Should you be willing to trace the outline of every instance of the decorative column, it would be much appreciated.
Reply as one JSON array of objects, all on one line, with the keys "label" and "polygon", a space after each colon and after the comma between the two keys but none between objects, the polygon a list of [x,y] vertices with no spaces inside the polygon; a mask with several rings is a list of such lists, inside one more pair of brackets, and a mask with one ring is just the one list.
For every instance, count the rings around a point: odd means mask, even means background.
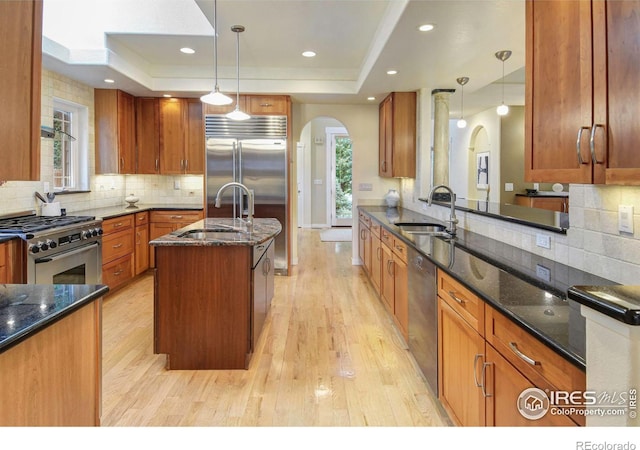
[{"label": "decorative column", "polygon": [[434,186],[442,184],[449,185],[449,103],[451,94],[455,92],[455,89],[435,89],[431,91],[434,102],[434,134],[433,171],[433,176],[432,185]]}]

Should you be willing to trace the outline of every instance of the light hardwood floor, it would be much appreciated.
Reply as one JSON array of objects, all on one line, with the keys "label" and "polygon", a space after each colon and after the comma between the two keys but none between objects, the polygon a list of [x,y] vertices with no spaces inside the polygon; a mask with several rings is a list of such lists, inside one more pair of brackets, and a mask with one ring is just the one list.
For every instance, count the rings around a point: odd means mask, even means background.
[{"label": "light hardwood floor", "polygon": [[321,242],[317,230],[302,230],[299,234],[299,263],[290,277],[276,277],[276,291],[269,316],[248,370],[226,371],[168,371],[164,369],[165,355],[153,355],[153,278],[149,274],[107,297],[103,307],[103,426],[442,426],[446,423],[406,346],[360,267],[351,265],[351,242]]}]

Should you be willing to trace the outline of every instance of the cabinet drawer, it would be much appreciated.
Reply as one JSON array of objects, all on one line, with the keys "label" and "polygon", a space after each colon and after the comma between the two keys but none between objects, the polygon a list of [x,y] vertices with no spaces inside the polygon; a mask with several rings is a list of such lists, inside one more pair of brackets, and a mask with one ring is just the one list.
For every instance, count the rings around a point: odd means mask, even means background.
[{"label": "cabinet drawer", "polygon": [[528,378],[540,388],[546,388],[549,383],[556,389],[568,391],[584,390],[586,385],[586,377],[584,371],[575,366],[502,314],[487,305],[486,310],[486,340]]},{"label": "cabinet drawer", "polygon": [[133,252],[134,244],[134,234],[133,230],[123,230],[123,231],[111,234],[103,238],[102,245],[102,253],[103,263],[107,263],[123,256],[131,254]]},{"label": "cabinet drawer", "polygon": [[381,226],[380,224],[372,220],[371,223],[370,227],[372,235],[377,236],[375,237],[380,238]]},{"label": "cabinet drawer", "polygon": [[465,319],[480,335],[484,336],[484,302],[459,282],[441,270],[438,270],[438,296],[449,305]]},{"label": "cabinet drawer", "polygon": [[151,222],[185,223],[188,224],[195,222],[202,219],[203,215],[202,211],[197,211],[173,210],[171,211],[152,211],[150,217]]},{"label": "cabinet drawer", "polygon": [[381,227],[380,230],[380,238],[382,242],[386,244],[389,248],[393,248],[393,236],[390,231],[386,230],[385,228]]},{"label": "cabinet drawer", "polygon": [[260,114],[271,115],[288,115],[287,96],[261,96],[251,95],[247,97],[248,107],[251,114],[255,114],[260,115]]},{"label": "cabinet drawer", "polygon": [[102,270],[102,283],[108,285],[112,290],[130,280],[133,276],[133,266],[132,262],[133,256],[132,254],[122,257],[103,265]]},{"label": "cabinet drawer", "polygon": [[144,212],[140,212],[135,214],[135,226],[144,225],[149,223],[149,213],[150,212],[146,211]]},{"label": "cabinet drawer", "polygon": [[134,223],[134,215],[132,214],[122,216],[118,217],[104,220],[102,223],[103,235],[105,238],[109,234],[132,228]]},{"label": "cabinet drawer", "polygon": [[369,217],[367,214],[360,212],[359,215],[359,219],[366,227],[370,227],[371,223],[370,215]]},{"label": "cabinet drawer", "polygon": [[394,236],[393,239],[393,253],[401,260],[406,263],[407,263],[407,246],[403,241],[398,238]]}]

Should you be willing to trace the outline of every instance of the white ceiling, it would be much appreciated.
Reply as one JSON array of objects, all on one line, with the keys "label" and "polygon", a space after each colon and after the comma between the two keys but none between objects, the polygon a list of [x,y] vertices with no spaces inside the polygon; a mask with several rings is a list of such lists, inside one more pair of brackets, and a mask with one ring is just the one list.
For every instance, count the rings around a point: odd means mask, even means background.
[{"label": "white ceiling", "polygon": [[[451,101],[451,114],[457,116],[460,104],[458,77],[467,75],[470,79],[464,90],[465,116],[498,105],[502,96],[502,63],[493,56],[497,50],[510,49],[514,54],[505,63],[504,95],[506,104],[524,104],[524,0],[218,0],[218,79],[222,91],[236,92],[236,36],[230,29],[233,24],[245,25],[246,31],[240,34],[240,91],[250,93],[290,93],[294,102],[307,103],[367,104],[367,96],[375,96],[377,104],[388,92],[443,88],[458,88]],[[178,96],[197,97],[213,89],[213,0],[46,0],[44,17],[43,64],[45,68],[59,72],[94,87],[116,87],[138,96],[160,96],[166,93]],[[436,29],[427,33],[416,30],[423,23],[435,23]],[[300,55],[305,49],[317,52],[316,58],[305,58]],[[197,50],[193,56],[178,51],[185,45]],[[114,85],[104,85],[107,77],[117,80]],[[388,69],[398,69],[398,75],[386,75]]]}]

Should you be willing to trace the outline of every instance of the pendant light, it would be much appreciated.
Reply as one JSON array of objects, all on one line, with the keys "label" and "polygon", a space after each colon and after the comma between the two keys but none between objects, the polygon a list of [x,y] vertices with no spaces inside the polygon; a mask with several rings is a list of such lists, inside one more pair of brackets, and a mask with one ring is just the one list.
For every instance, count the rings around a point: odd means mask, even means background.
[{"label": "pendant light", "polygon": [[468,77],[461,77],[456,79],[457,83],[461,86],[461,111],[460,118],[457,122],[457,127],[462,129],[466,127],[467,123],[465,119],[464,118],[464,105],[463,101],[464,97],[464,85],[468,83],[469,79]]},{"label": "pendant light", "polygon": [[218,28],[217,23],[217,1],[214,0],[214,15],[213,19],[214,23],[214,64],[215,86],[213,91],[208,94],[204,95],[200,98],[202,102],[209,104],[218,106],[231,104],[234,100],[219,91],[218,80],[218,75],[217,73],[218,69],[217,58],[218,54],[217,43]]},{"label": "pendant light", "polygon": [[503,50],[495,53],[496,58],[502,61],[502,104],[497,107],[497,114],[501,116],[508,114],[509,110],[508,106],[504,104],[504,64],[507,59],[512,55],[512,51],[508,50]]},{"label": "pendant light", "polygon": [[239,33],[243,32],[245,31],[245,27],[241,25],[235,25],[231,27],[232,31],[236,33],[236,42],[237,76],[237,83],[236,104],[235,109],[231,112],[225,115],[230,119],[239,121],[242,120],[246,120],[252,117],[248,114],[243,112],[239,109],[239,92],[240,88],[239,81],[239,68],[240,64],[239,59]]}]

